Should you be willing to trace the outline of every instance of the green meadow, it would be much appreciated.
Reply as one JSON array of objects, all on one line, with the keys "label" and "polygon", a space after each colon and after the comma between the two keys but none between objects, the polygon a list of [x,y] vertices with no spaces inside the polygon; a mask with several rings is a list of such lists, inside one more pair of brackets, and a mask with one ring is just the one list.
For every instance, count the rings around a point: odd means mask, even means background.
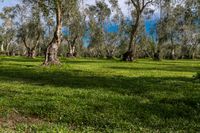
[{"label": "green meadow", "polygon": [[150,132],[200,132],[200,81],[193,77],[200,69],[200,60],[164,60],[159,62],[148,59],[140,59],[131,63],[123,62],[116,60],[90,59],[86,59],[82,58],[78,59],[62,59],[62,65],[47,67],[41,66],[43,58],[30,59],[23,57],[0,57],[0,132],[26,132],[30,133],[41,132],[58,132],[62,133],[71,132]]}]

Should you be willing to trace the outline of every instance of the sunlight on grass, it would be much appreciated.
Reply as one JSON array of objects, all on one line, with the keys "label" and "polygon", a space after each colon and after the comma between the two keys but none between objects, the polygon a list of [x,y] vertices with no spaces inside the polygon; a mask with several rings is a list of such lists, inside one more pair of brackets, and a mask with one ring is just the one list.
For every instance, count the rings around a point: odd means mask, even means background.
[{"label": "sunlight on grass", "polygon": [[157,62],[147,59],[139,60],[133,63],[127,63],[114,60],[80,59],[62,59],[62,66],[45,67],[41,66],[42,59],[38,58],[34,60],[20,57],[0,57],[0,132],[9,131],[14,131],[18,132],[27,131],[32,132],[36,131],[81,132],[107,132],[133,132],[137,131],[146,132],[172,132],[176,131],[183,132],[197,132],[200,128],[200,82],[194,80],[193,75],[200,69],[199,61],[180,60],[174,61],[165,60],[161,62]]}]

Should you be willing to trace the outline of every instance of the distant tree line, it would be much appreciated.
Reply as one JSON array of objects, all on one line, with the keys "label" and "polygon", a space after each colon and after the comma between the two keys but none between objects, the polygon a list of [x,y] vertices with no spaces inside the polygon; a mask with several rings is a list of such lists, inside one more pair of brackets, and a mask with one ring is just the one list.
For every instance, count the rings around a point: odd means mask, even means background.
[{"label": "distant tree line", "polygon": [[[191,59],[200,58],[200,5],[200,0],[123,0],[127,5],[128,15],[123,13],[117,0],[110,0],[106,1],[102,0],[96,1],[95,5],[86,5],[83,0],[41,0],[37,1],[33,0],[21,0],[21,3],[11,7],[4,7],[2,12],[0,14],[0,18],[2,22],[0,26],[0,55],[18,56],[17,55],[33,58],[37,56],[45,56],[44,65],[56,64],[60,63],[58,56],[67,57],[87,57],[106,58],[110,59],[115,58],[120,58],[125,61],[133,61],[139,58],[151,58],[155,60],[168,59]],[[147,34],[145,22],[149,20],[153,20],[155,25],[150,27],[149,31]],[[114,25],[115,27],[114,31],[109,31],[106,26],[110,25]]]}]

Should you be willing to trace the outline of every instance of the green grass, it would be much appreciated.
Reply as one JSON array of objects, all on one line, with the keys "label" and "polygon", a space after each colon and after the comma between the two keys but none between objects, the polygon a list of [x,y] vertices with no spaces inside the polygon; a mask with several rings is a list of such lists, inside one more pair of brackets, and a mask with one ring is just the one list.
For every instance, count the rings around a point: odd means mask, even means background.
[{"label": "green grass", "polygon": [[132,63],[127,63],[114,60],[80,59],[62,59],[62,66],[45,67],[41,66],[42,59],[38,58],[33,60],[21,57],[0,57],[0,132],[64,132],[155,132],[196,132],[200,131],[200,81],[193,78],[196,72],[200,71],[200,61],[182,60],[173,61],[167,60],[160,62],[153,61],[149,59],[140,59]]}]

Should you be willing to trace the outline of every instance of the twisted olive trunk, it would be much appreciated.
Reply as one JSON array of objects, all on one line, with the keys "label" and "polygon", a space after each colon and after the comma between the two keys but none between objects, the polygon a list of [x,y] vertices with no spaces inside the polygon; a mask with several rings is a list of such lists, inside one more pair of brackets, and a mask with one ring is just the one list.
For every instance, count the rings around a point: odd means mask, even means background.
[{"label": "twisted olive trunk", "polygon": [[2,42],[1,47],[1,52],[4,52],[4,46]]},{"label": "twisted olive trunk", "polygon": [[136,53],[136,46],[134,42],[134,38],[136,35],[139,25],[140,18],[143,12],[147,5],[153,2],[153,0],[148,0],[150,1],[145,2],[145,0],[139,1],[141,0],[131,0],[130,2],[132,3],[134,7],[136,12],[136,16],[135,17],[136,19],[133,25],[132,26],[131,32],[130,35],[130,39],[128,51],[124,54],[123,55],[123,60],[126,61],[133,61],[134,58]]},{"label": "twisted olive trunk", "polygon": [[76,45],[75,45],[78,38],[78,35],[76,35],[73,39],[72,41],[68,40],[67,40],[69,44],[69,53],[67,53],[67,57],[76,57],[77,56],[76,49]]},{"label": "twisted olive trunk", "polygon": [[31,48],[31,46],[28,46],[26,41],[26,37],[23,37],[22,39],[24,44],[26,48],[26,56],[30,58],[35,58],[36,54],[36,47],[38,46],[40,37],[40,33],[39,32],[37,39],[37,40],[34,46]]},{"label": "twisted olive trunk", "polygon": [[134,42],[134,38],[137,32],[138,26],[139,26],[140,16],[142,14],[138,13],[137,12],[136,21],[134,25],[132,25],[132,28],[130,36],[129,46],[128,51],[124,54],[123,55],[123,61],[133,61],[133,59],[135,56],[136,50],[136,46]]},{"label": "twisted olive trunk", "polygon": [[76,56],[76,52],[75,51],[76,47],[73,45],[69,45],[69,53],[67,53],[67,57],[75,57]]},{"label": "twisted olive trunk", "polygon": [[34,49],[27,48],[27,57],[31,58],[35,58],[36,54],[36,50]]},{"label": "twisted olive trunk", "polygon": [[60,0],[56,0],[56,29],[54,33],[53,39],[52,40],[49,44],[47,48],[45,56],[45,60],[43,64],[46,65],[51,65],[60,64],[60,62],[58,56],[58,50],[61,44],[62,24],[62,15],[61,6],[61,2]]}]

